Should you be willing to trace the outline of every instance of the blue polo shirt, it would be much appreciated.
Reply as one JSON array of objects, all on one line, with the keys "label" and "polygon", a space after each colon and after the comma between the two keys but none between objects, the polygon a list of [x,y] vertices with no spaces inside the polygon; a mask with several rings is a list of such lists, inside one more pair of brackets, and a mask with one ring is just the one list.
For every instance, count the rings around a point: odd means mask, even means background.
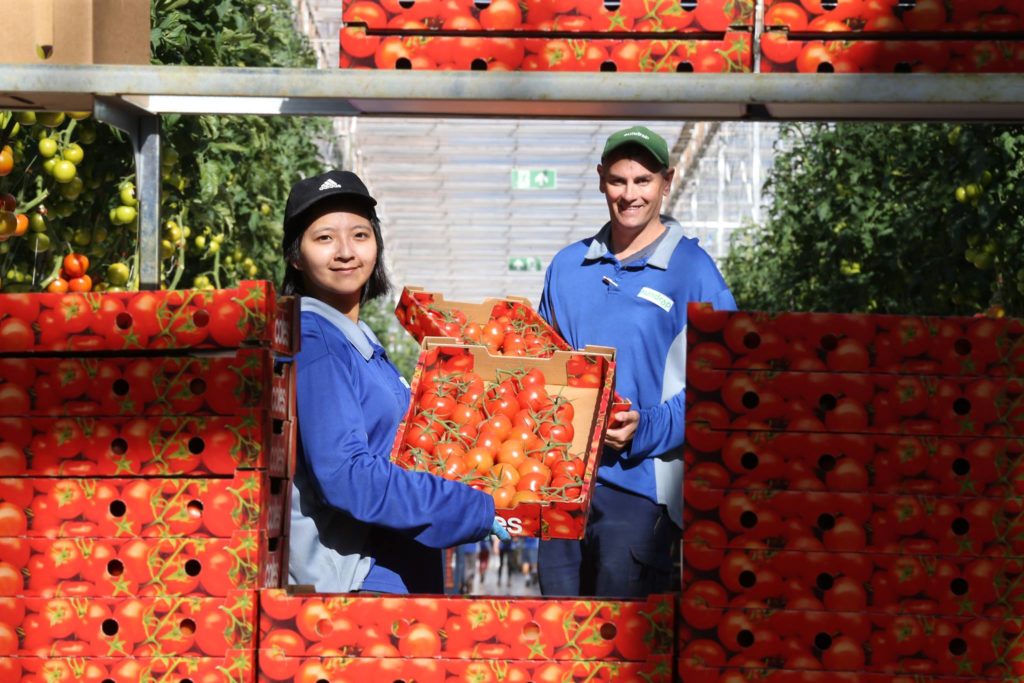
[{"label": "blue polo shirt", "polygon": [[397,429],[409,406],[410,390],[368,327],[354,322],[317,299],[301,299],[301,349],[295,357],[299,444],[293,495],[289,573],[293,582],[314,584],[322,592],[341,592],[358,589],[394,593],[441,591],[440,549],[487,537],[495,517],[492,497],[465,485],[425,473],[411,472],[390,463],[390,454]]},{"label": "blue polo shirt", "polygon": [[633,441],[623,452],[605,448],[597,480],[665,504],[672,519],[682,526],[682,450],[684,426],[687,303],[710,302],[719,310],[735,310],[735,302],[712,258],[698,244],[698,239],[684,237],[681,226],[669,216],[660,217],[667,231],[650,253],[622,264],[610,251],[611,227],[607,223],[596,235],[567,246],[556,255],[547,269],[539,311],[576,350],[589,344],[611,346],[617,349],[616,389],[641,415]]}]

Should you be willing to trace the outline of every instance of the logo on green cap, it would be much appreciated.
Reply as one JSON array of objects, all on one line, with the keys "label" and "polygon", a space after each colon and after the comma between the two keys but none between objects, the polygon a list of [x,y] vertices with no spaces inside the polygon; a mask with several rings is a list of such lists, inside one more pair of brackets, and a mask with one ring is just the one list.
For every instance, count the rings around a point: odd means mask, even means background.
[{"label": "logo on green cap", "polygon": [[613,133],[607,140],[601,158],[605,159],[612,151],[626,144],[637,144],[652,154],[656,160],[665,166],[670,166],[670,157],[667,143],[661,136],[644,126],[635,126]]}]

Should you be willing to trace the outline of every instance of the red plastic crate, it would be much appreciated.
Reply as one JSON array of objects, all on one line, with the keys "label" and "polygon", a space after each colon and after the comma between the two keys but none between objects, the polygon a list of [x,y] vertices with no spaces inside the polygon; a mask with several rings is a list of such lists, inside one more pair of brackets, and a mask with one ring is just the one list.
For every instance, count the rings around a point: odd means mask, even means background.
[{"label": "red plastic crate", "polygon": [[228,653],[225,657],[70,657],[0,657],[0,675],[5,683],[37,683],[41,681],[102,681],[106,683],[139,683],[143,681],[160,681],[164,683],[193,683],[200,681],[223,683],[253,683],[255,679],[255,652],[242,650]]},{"label": "red plastic crate", "polygon": [[[815,491],[998,497],[1018,493],[1024,485],[1024,439],[990,438],[959,438],[915,435],[798,433],[737,430],[727,432],[718,449],[706,452],[687,446],[684,457],[687,475],[685,485],[691,489],[718,488],[747,488],[761,482],[786,481],[788,488]],[[707,434],[694,433],[698,440]]]},{"label": "red plastic crate", "polygon": [[1024,40],[879,40],[857,39],[854,33],[837,34],[835,39],[803,39],[777,31],[762,33],[760,46],[762,55],[760,72],[841,73],[891,73],[908,72],[953,73],[1019,73],[1024,70]]},{"label": "red plastic crate", "polygon": [[[553,475],[558,474],[557,466],[564,467],[565,481],[562,490],[546,490],[547,482],[538,488],[538,500],[524,500],[507,509],[499,500],[497,514],[506,521],[506,528],[514,535],[548,538],[582,538],[611,403],[614,372],[613,354],[610,349],[590,347],[582,352],[559,352],[545,359],[489,355],[484,347],[456,345],[427,339],[412,382],[413,403],[398,429],[392,450],[392,460],[402,467],[429,471],[463,481],[488,492],[496,492],[500,488],[492,481],[497,473],[488,466],[489,473],[477,472],[467,465],[452,471],[448,459],[462,460],[476,443],[476,424],[468,434],[459,433],[457,424],[431,438],[437,442],[428,453],[416,439],[417,420],[423,421],[419,400],[427,389],[424,378],[457,371],[474,373],[483,380],[484,390],[511,376],[536,368],[544,374],[547,394],[563,397],[573,409],[572,434],[563,442],[553,437],[539,439],[543,449],[552,451],[549,469]],[[439,450],[453,444],[463,455],[445,455]],[[539,422],[550,422],[554,417],[545,418],[541,412]],[[552,486],[557,482],[553,476],[549,482]],[[496,457],[492,465],[500,467]]]},{"label": "red plastic crate", "polygon": [[706,304],[690,304],[688,311],[688,385],[703,389],[718,388],[705,383],[714,378],[703,374],[712,370],[747,370],[764,369],[812,372],[974,376],[1024,376],[1024,320],[1008,318],[935,317],[857,314],[728,312],[716,311]]},{"label": "red plastic crate", "polygon": [[270,417],[287,420],[295,414],[292,362],[277,363],[272,353],[261,349],[244,349],[223,354],[189,355],[178,356],[62,357],[31,356],[16,358],[0,358],[0,417],[22,417],[154,415],[241,415],[256,409],[269,411]]},{"label": "red plastic crate", "polygon": [[282,564],[286,539],[279,537],[268,538],[266,532],[238,532],[230,538],[74,538],[55,539],[25,538],[0,538],[0,595],[24,597],[115,597],[168,595],[223,597],[234,591],[279,587],[288,568]]},{"label": "red plastic crate", "polygon": [[995,33],[1019,33],[1024,31],[1024,5],[1018,0],[917,0],[910,2],[867,3],[856,0],[812,1],[802,2],[795,0],[765,0],[765,26],[785,28],[792,32],[851,32],[913,34],[922,32]]},{"label": "red plastic crate", "polygon": [[773,490],[763,487],[746,490],[697,489],[691,486],[685,490],[684,529],[684,542],[691,542],[698,527],[708,534],[699,540],[714,549],[741,545],[749,540],[768,544],[773,539],[794,537],[806,540],[807,546],[802,549],[842,552],[884,553],[916,552],[920,554],[979,557],[990,556],[1024,557],[1024,518],[1019,497],[991,498],[960,498],[905,494],[901,495]]},{"label": "red plastic crate", "polygon": [[261,469],[273,476],[290,477],[295,445],[295,422],[270,418],[263,411],[251,411],[244,415],[199,417],[37,418],[0,418],[0,476],[60,476],[83,477],[110,476],[122,477],[183,475],[188,476],[232,476],[236,470]]},{"label": "red plastic crate", "polygon": [[799,608],[879,614],[911,614],[940,617],[995,616],[1014,618],[1024,617],[1024,559],[1007,557],[955,557],[925,553],[937,544],[910,542],[894,547],[887,553],[849,552],[829,552],[811,549],[816,545],[804,537],[787,542],[783,549],[755,540],[735,541],[735,547],[721,548],[705,546],[708,535],[697,531],[683,545],[686,579],[683,586],[682,607],[684,613],[698,606],[724,607],[750,600],[777,604],[798,600]]},{"label": "red plastic crate", "polygon": [[255,649],[256,591],[235,592],[225,598],[180,597],[176,596],[113,598],[21,598],[15,602],[13,613],[0,614],[0,641],[6,644],[4,655],[36,657],[158,657],[203,656],[224,658],[230,651]]},{"label": "red plastic crate", "polygon": [[0,294],[0,356],[40,352],[70,352],[77,354],[100,352],[234,348],[245,346],[263,346],[288,355],[298,350],[298,327],[297,300],[290,297],[276,298],[273,284],[263,281],[244,281],[236,288],[210,291],[186,290],[106,293],[46,293]]},{"label": "red plastic crate", "polygon": [[283,590],[260,591],[260,651],[277,651],[290,658],[322,650],[341,652],[353,657],[406,658],[427,657],[466,660],[497,660],[646,661],[674,653],[675,596],[659,595],[633,600],[529,598],[480,598],[461,596],[373,596],[313,594],[293,595]]},{"label": "red plastic crate", "polygon": [[710,447],[725,430],[736,430],[814,433],[899,434],[963,437],[973,436],[1024,437],[1024,378],[978,378],[902,375],[843,374],[760,371],[708,371],[702,379],[718,385],[716,390],[702,391],[695,385],[687,385],[687,437],[691,446],[703,451],[714,451],[718,447]]},{"label": "red plastic crate", "polygon": [[712,73],[751,72],[753,66],[751,33],[744,31],[730,31],[712,38],[649,38],[645,33],[643,38],[505,37],[427,31],[415,33],[353,25],[341,30],[349,41],[342,40],[340,59],[341,68],[436,70],[615,72],[691,72]]},{"label": "red plastic crate", "polygon": [[240,531],[265,531],[271,536],[287,536],[290,488],[286,480],[272,478],[259,471],[239,471],[233,478],[203,479],[175,478],[0,478],[0,537],[64,538],[129,537],[163,538],[168,537],[228,538]]},{"label": "red plastic crate", "polygon": [[[521,4],[504,0],[476,3],[472,2],[444,5],[428,0],[410,0],[400,3],[392,3],[379,0],[346,0],[343,4],[343,20],[348,23],[365,23],[373,28],[398,27],[405,29],[488,32],[506,35],[520,32],[589,33],[632,33],[721,32],[731,28],[754,28],[754,0],[736,0],[724,3],[720,0],[695,0],[687,3],[656,0],[638,0],[606,5],[602,0],[590,0],[586,2]],[[358,48],[358,43],[352,44],[343,29],[341,43]]]}]

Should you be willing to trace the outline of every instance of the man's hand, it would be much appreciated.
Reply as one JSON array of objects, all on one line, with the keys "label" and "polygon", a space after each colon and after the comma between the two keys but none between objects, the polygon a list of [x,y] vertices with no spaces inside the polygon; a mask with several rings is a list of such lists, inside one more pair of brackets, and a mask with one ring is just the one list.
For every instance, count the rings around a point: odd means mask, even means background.
[{"label": "man's hand", "polygon": [[631,411],[612,413],[612,421],[606,433],[605,440],[605,444],[610,447],[619,450],[624,448],[629,445],[636,431],[638,424],[640,415],[638,411]]}]

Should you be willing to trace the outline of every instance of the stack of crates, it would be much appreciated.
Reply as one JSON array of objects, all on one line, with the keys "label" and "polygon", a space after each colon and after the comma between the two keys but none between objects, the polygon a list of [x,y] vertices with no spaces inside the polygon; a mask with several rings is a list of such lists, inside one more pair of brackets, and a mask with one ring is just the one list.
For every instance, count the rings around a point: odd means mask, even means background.
[{"label": "stack of crates", "polygon": [[765,0],[764,29],[760,38],[761,72],[841,73],[883,73],[906,72],[959,73],[1021,72],[1024,68],[1024,4],[1017,0],[906,0],[864,3],[860,0]]},{"label": "stack of crates", "polygon": [[1020,483],[1024,480],[1024,321],[988,318],[924,318],[911,316],[723,313],[692,305],[689,319],[688,394],[680,672],[685,681],[739,681],[754,675],[762,681],[841,680],[870,682],[915,681],[1019,680],[1021,674],[1024,558],[1024,519],[1021,515]]},{"label": "stack of crates", "polygon": [[295,439],[292,364],[278,361],[294,352],[297,319],[292,299],[275,299],[273,288],[266,282],[245,282],[233,290],[120,293],[0,294],[0,679],[7,682],[80,679],[126,683],[157,679],[165,681],[250,681],[254,675],[258,589],[281,585],[287,564],[288,480]]},{"label": "stack of crates", "polygon": [[752,50],[755,0],[563,0],[519,2],[515,0],[400,0],[343,0],[343,26],[340,33],[340,67],[347,68],[434,70],[622,72],[751,72],[753,63]]}]

